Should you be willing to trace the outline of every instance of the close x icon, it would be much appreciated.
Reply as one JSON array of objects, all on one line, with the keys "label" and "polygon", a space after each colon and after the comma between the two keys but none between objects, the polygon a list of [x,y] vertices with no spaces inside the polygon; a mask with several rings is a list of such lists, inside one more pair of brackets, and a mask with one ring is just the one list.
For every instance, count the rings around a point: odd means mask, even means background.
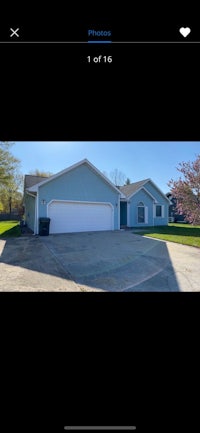
[{"label": "close x icon", "polygon": [[14,28],[10,28],[10,38],[16,37],[19,38],[19,34],[18,31],[19,33],[19,28],[13,29]]}]

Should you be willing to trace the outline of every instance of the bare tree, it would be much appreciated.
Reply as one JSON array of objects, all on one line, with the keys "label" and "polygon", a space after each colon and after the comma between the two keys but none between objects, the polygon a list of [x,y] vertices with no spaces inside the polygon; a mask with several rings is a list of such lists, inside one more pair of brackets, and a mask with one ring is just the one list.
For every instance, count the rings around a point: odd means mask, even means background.
[{"label": "bare tree", "polygon": [[120,186],[124,185],[125,180],[126,178],[125,174],[116,168],[111,172],[110,173],[110,178],[112,181],[116,186]]},{"label": "bare tree", "polygon": [[52,176],[54,174],[51,172],[47,172],[42,170],[37,169],[33,170],[32,170],[28,173],[35,176],[48,177]]}]

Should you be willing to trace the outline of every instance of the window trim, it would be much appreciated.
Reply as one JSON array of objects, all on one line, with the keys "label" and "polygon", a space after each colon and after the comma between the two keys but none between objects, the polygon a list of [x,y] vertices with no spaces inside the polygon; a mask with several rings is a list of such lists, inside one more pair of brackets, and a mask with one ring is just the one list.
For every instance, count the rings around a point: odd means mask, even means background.
[{"label": "window trim", "polygon": [[[154,218],[164,218],[164,205],[157,203],[154,205]],[[157,216],[156,213],[156,209],[158,205],[161,209],[161,215]]]},{"label": "window trim", "polygon": [[[140,224],[144,224],[145,222],[145,207],[143,206],[137,206],[137,223]],[[143,217],[144,221],[139,221],[139,213],[138,215],[139,208],[142,208],[144,210],[144,214]]]},{"label": "window trim", "polygon": [[[137,206],[137,224],[148,224],[148,207],[144,205],[145,204],[141,201],[140,201]],[[143,208],[144,210],[144,220],[143,222],[139,222],[139,218],[138,211],[139,208]]]}]

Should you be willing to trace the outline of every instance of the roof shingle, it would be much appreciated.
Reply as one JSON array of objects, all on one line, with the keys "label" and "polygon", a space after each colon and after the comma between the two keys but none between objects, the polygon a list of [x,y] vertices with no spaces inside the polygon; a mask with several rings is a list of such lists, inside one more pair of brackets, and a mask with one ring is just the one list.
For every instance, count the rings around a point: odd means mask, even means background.
[{"label": "roof shingle", "polygon": [[128,197],[133,194],[145,184],[150,179],[144,179],[146,180],[137,181],[139,182],[132,183],[128,185],[120,186],[119,188],[122,193]]},{"label": "roof shingle", "polygon": [[25,190],[37,184],[38,183],[39,183],[47,178],[47,175],[46,177],[44,176],[29,175],[25,175],[24,184],[24,188]]}]

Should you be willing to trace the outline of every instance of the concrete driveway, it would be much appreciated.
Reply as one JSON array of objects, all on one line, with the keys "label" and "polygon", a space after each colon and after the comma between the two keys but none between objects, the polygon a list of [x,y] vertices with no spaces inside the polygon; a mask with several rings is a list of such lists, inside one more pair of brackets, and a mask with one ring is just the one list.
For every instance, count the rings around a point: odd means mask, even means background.
[{"label": "concrete driveway", "polygon": [[116,291],[120,292],[131,291],[200,291],[199,276],[200,249],[173,243],[144,238],[129,231],[117,231],[115,232],[101,232],[75,233],[60,235],[52,235],[45,237],[39,237],[33,236],[9,239],[6,241],[0,240],[0,290],[43,291]]},{"label": "concrete driveway", "polygon": [[79,291],[78,287],[70,278],[59,263],[42,242],[39,237],[29,236],[16,238],[10,238],[6,240],[0,240],[0,291]]}]

